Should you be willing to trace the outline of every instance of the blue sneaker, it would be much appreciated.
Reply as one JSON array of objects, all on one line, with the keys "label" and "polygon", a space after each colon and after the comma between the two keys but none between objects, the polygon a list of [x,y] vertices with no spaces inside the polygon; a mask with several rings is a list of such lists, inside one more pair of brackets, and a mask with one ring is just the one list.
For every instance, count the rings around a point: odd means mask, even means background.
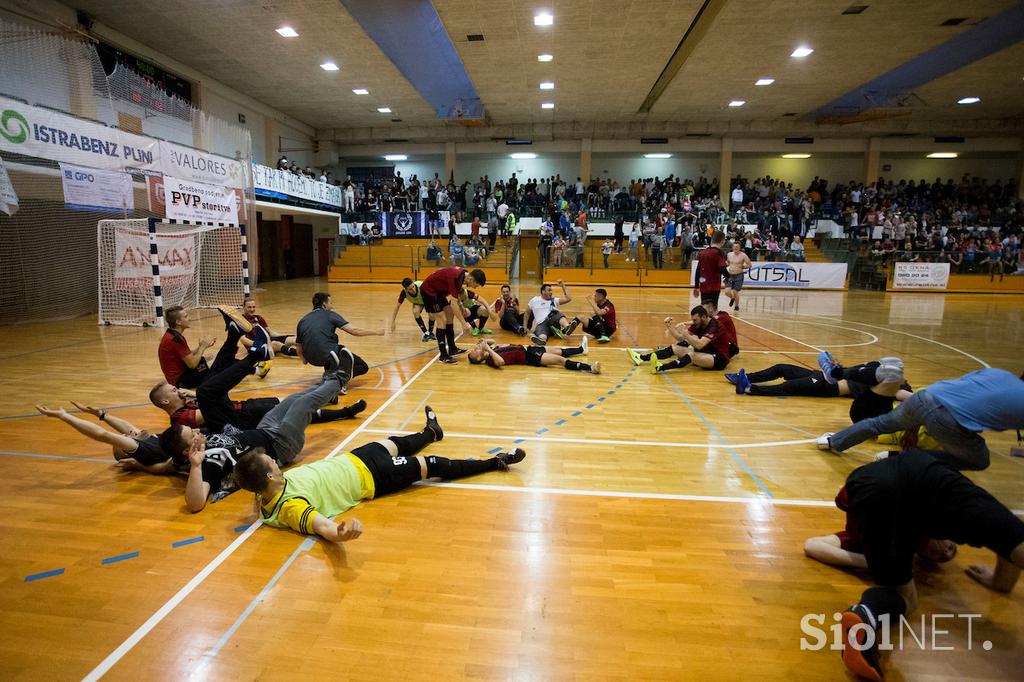
[{"label": "blue sneaker", "polygon": [[751,382],[747,376],[744,369],[741,368],[737,374],[736,389],[736,393],[739,395],[745,395],[747,389],[751,386]]},{"label": "blue sneaker", "polygon": [[833,357],[828,351],[822,351],[818,356],[818,364],[824,375],[825,381],[831,384],[835,384],[836,382],[832,375],[834,370],[843,368]]},{"label": "blue sneaker", "polygon": [[261,361],[267,361],[272,360],[274,356],[274,352],[272,348],[270,334],[261,326],[257,324],[253,325],[254,341],[249,351],[253,356]]},{"label": "blue sneaker", "polygon": [[731,384],[736,385],[739,375],[736,373],[725,373],[724,376]]}]

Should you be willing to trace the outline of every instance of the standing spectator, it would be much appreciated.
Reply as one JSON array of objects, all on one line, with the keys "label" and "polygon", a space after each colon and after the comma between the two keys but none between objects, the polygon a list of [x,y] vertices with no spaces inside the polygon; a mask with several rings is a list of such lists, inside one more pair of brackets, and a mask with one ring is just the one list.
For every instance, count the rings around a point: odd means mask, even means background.
[{"label": "standing spectator", "polygon": [[607,269],[609,268],[609,258],[614,248],[614,243],[610,237],[606,237],[606,238],[602,246],[602,252],[604,268]]},{"label": "standing spectator", "polygon": [[629,235],[628,245],[627,262],[635,262],[637,259],[637,255],[640,237],[640,230],[637,223],[634,222]]},{"label": "standing spectator", "polygon": [[614,246],[616,254],[622,254],[623,250],[622,251],[624,236],[623,229],[624,221],[624,217],[620,214],[616,216],[614,226]]}]

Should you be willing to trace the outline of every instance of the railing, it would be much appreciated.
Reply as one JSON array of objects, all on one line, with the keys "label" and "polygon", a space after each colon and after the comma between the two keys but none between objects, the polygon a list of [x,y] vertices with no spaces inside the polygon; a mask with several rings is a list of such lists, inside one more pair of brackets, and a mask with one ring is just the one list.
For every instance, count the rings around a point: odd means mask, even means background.
[{"label": "railing", "polygon": [[[383,245],[372,244],[360,248],[350,247],[340,252],[336,251],[336,265],[346,267],[365,267],[372,272],[375,268],[392,267],[407,267],[410,273],[415,272],[417,262],[416,251],[418,247],[403,245]],[[337,261],[340,256],[340,262]]]},{"label": "railing", "polygon": [[424,270],[430,270],[447,265],[455,265],[467,268],[491,268],[500,269],[505,272],[511,272],[515,254],[513,245],[505,245],[479,248],[476,252],[467,253],[465,245],[461,254],[452,252],[447,244],[437,243],[439,258],[427,258],[431,246],[423,246],[409,247],[415,249],[415,260],[417,271]]},{"label": "railing", "polygon": [[1024,268],[1024,263],[1021,259],[1021,251],[1009,256],[1003,253],[991,253],[978,250],[972,255],[961,250],[951,251],[912,250],[903,249],[895,250],[884,250],[877,248],[861,252],[861,256],[867,264],[885,267],[892,263],[901,262],[950,263],[950,273],[957,274],[986,274],[990,275],[1003,274],[1014,274]]},{"label": "railing", "polygon": [[[586,246],[582,248],[567,245],[563,247],[548,246],[544,249],[543,266],[547,268],[582,268],[592,271],[602,269],[615,269],[638,270],[642,268],[653,269],[689,269],[691,260],[695,259],[702,248],[687,250],[679,245],[658,250],[638,242],[635,249],[630,248],[624,241],[622,253],[608,254],[607,265],[602,245]],[[782,251],[771,251],[762,248],[743,250],[753,262],[804,262],[806,258],[804,252]]]}]

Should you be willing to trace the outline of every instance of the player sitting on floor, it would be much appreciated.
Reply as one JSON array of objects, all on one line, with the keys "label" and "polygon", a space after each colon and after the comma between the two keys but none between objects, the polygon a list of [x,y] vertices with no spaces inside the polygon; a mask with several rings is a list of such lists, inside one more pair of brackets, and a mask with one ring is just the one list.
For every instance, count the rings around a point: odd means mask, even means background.
[{"label": "player sitting on floor", "polygon": [[394,333],[396,326],[397,315],[403,302],[407,300],[411,303],[413,319],[419,327],[422,333],[422,341],[426,342],[437,339],[434,334],[435,320],[428,315],[429,330],[424,323],[422,316],[424,306],[421,289],[422,281],[415,281],[408,277],[402,280],[402,290],[398,298],[389,326],[389,332]]},{"label": "player sitting on floor", "polygon": [[[246,298],[243,303],[242,312],[245,320],[253,325],[258,324],[268,331],[272,340],[272,347],[276,355],[282,355],[292,357],[298,357],[295,335],[281,334],[277,333],[270,328],[267,322],[257,311],[257,302],[252,298]],[[241,340],[242,345],[249,348],[255,340],[251,329]],[[269,363],[266,363],[266,371],[258,370],[257,373],[262,379],[269,370]]]},{"label": "player sitting on floor", "polygon": [[[723,327],[718,320],[710,316],[705,306],[696,306],[690,311],[692,324],[687,327],[682,324],[674,325],[672,317],[664,318],[665,326],[669,333],[676,338],[677,342],[665,348],[642,354],[632,349],[627,350],[629,355],[636,366],[646,361],[650,363],[652,373],[685,367],[690,364],[708,370],[722,370],[739,351],[734,334],[730,334],[727,328]],[[660,362],[674,356],[677,358],[668,362]]]},{"label": "player sitting on floor", "polygon": [[593,316],[576,316],[573,321],[574,324],[581,324],[584,333],[596,339],[598,343],[608,343],[617,329],[615,307],[607,297],[607,291],[602,288],[597,288],[593,296],[588,295],[586,299],[593,311]]},{"label": "player sitting on floor", "polygon": [[520,336],[525,336],[528,332],[524,324],[524,314],[520,307],[518,298],[513,296],[510,285],[505,284],[501,286],[501,297],[491,305],[494,315],[498,317],[500,328],[515,333]]},{"label": "player sitting on floor", "polygon": [[498,369],[507,365],[525,365],[535,367],[561,365],[567,370],[589,372],[593,374],[600,374],[600,362],[595,362],[590,364],[569,360],[569,357],[586,354],[588,349],[586,336],[584,337],[582,345],[577,347],[549,347],[534,345],[529,346],[517,345],[498,345],[491,341],[481,341],[470,351],[468,357],[471,364],[485,364]]},{"label": "player sitting on floor", "polygon": [[184,333],[190,326],[189,311],[181,306],[171,306],[164,311],[167,328],[159,343],[158,357],[161,368],[167,383],[185,388],[195,388],[200,384],[209,368],[203,353],[215,344],[215,339],[208,337],[201,337],[195,350],[191,349]]},{"label": "player sitting on floor", "polygon": [[[573,300],[563,280],[558,280],[557,284],[562,288],[562,296],[554,297],[552,286],[546,283],[541,286],[540,295],[533,297],[528,303],[528,309],[525,327],[532,328],[533,334],[531,339],[534,344],[542,346],[546,343],[548,336],[553,334],[561,338],[567,338],[575,329],[579,322],[570,322],[558,307]],[[531,317],[533,322],[531,326]]]},{"label": "player sitting on floor", "polygon": [[362,533],[362,524],[357,520],[335,522],[333,518],[363,501],[400,491],[421,480],[432,478],[451,480],[492,471],[506,470],[525,458],[525,452],[518,448],[487,459],[451,460],[443,457],[418,455],[419,451],[443,438],[443,432],[432,409],[426,406],[426,426],[419,432],[402,436],[393,436],[355,448],[346,454],[300,466],[283,473],[274,458],[261,451],[253,451],[242,458],[235,467],[236,478],[242,488],[255,493],[259,517],[264,524],[280,528],[290,528],[304,534],[316,534],[330,541],[347,541],[357,539]]},{"label": "player sitting on floor", "polygon": [[472,335],[477,336],[480,334],[492,334],[493,332],[485,326],[493,313],[489,305],[485,299],[475,292],[464,288],[459,299],[459,303],[464,317],[472,326]]}]

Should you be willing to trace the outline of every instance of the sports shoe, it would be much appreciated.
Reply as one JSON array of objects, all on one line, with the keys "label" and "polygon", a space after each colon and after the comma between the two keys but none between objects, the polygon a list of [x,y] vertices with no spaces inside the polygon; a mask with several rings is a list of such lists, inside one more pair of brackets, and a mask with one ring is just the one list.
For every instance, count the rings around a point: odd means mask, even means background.
[{"label": "sports shoe", "polygon": [[538,335],[531,335],[531,341],[534,345],[543,346],[545,345],[545,340],[541,339]]},{"label": "sports shoe", "polygon": [[468,349],[464,348],[456,347],[451,353],[452,356],[460,355],[468,352]]},{"label": "sports shoe", "polygon": [[589,343],[588,338],[585,334],[582,338],[580,347],[582,348],[582,354],[585,355],[588,353],[589,347]]},{"label": "sports shoe", "polygon": [[473,337],[477,337],[479,335],[480,331],[477,327],[473,327],[471,331],[471,333]]},{"label": "sports shoe", "polygon": [[363,398],[354,403],[342,409],[344,410],[346,418],[352,418],[362,412],[367,408],[367,403]]},{"label": "sports shoe", "polygon": [[486,328],[480,330],[481,335],[482,334],[487,335],[493,334],[493,330]]},{"label": "sports shoe", "polygon": [[662,364],[659,360],[656,355],[652,353],[650,360],[651,374],[658,374],[661,369]]},{"label": "sports shoe", "polygon": [[268,360],[257,363],[255,367],[255,374],[261,379],[265,378],[269,372],[271,368],[272,362]]},{"label": "sports shoe", "polygon": [[591,373],[595,375],[600,375],[601,371],[600,361],[591,363]]},{"label": "sports shoe", "polygon": [[422,342],[428,342],[432,339],[430,334],[425,332],[422,337]]},{"label": "sports shoe", "polygon": [[[883,678],[877,641],[877,625],[871,612],[863,604],[856,604],[843,611],[841,619],[843,638],[843,646],[842,657],[845,667],[856,675],[875,682],[882,682]],[[875,631],[871,646],[867,646],[868,629]]]},{"label": "sports shoe", "polygon": [[432,332],[428,332],[429,340],[436,341],[437,339],[436,335]]},{"label": "sports shoe", "polygon": [[747,389],[751,387],[751,382],[747,376],[744,369],[741,368],[737,374],[736,391],[737,395],[745,395]]},{"label": "sports shoe", "polygon": [[569,325],[564,332],[566,336],[571,336],[578,327],[580,325],[580,321],[578,317],[575,317]]},{"label": "sports shoe", "polygon": [[321,384],[336,374],[340,366],[340,363],[338,355],[336,351],[331,351],[324,365],[324,371],[321,380]]},{"label": "sports shoe", "polygon": [[[351,378],[350,372],[354,369],[354,357],[351,351],[345,347],[341,347],[339,351],[339,368],[336,372],[340,385],[339,393],[342,395],[347,395],[347,385]],[[344,359],[346,356],[348,361],[346,370]]]},{"label": "sports shoe", "polygon": [[736,373],[725,373],[724,378],[732,384],[735,385],[737,384],[738,374]]},{"label": "sports shoe", "polygon": [[565,339],[566,335],[560,327],[556,323],[551,329],[554,335],[561,339]]},{"label": "sports shoe", "polygon": [[253,325],[236,309],[230,306],[224,305],[220,305],[216,307],[221,314],[225,321],[225,331],[236,331],[239,335],[246,334],[252,331]]},{"label": "sports shoe", "polygon": [[832,450],[830,439],[834,434],[834,432],[826,432],[816,439],[816,445],[819,450],[827,451]]},{"label": "sports shoe", "polygon": [[627,352],[634,365],[638,366],[644,363],[641,358],[639,353],[632,349],[627,349]]},{"label": "sports shoe", "polygon": [[895,455],[899,454],[898,451],[883,450],[872,455],[873,459],[877,461],[883,460]]},{"label": "sports shoe", "polygon": [[274,356],[271,339],[269,333],[262,326],[258,325],[252,325],[252,329],[254,333],[254,341],[249,350],[255,357],[265,361],[271,360]]},{"label": "sports shoe", "polygon": [[607,336],[602,336],[596,339],[598,343],[603,344],[609,343],[611,339]]},{"label": "sports shoe", "polygon": [[436,414],[428,404],[424,409],[426,420],[425,430],[429,430],[433,432],[434,436],[434,442],[442,440],[444,436],[444,433],[437,420]]},{"label": "sports shoe", "polygon": [[521,462],[525,458],[526,454],[524,450],[520,448],[515,448],[507,452],[497,454],[495,457],[499,464],[500,469],[507,471],[511,465]]},{"label": "sports shoe", "polygon": [[457,364],[458,360],[451,356],[444,356],[439,359],[440,363],[449,364]]},{"label": "sports shoe", "polygon": [[818,364],[824,375],[825,381],[831,384],[836,384],[836,379],[833,378],[832,373],[837,369],[841,369],[842,367],[833,357],[828,351],[821,351],[818,356]]}]

